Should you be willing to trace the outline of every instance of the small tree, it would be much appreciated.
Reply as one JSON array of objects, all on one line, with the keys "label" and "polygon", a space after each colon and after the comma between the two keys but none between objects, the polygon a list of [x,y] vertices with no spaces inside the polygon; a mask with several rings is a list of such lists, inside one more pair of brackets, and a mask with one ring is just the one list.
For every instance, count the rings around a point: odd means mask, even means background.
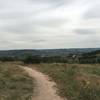
[{"label": "small tree", "polygon": [[23,63],[29,63],[27,64],[32,63],[33,63],[33,56],[31,55],[27,55],[23,61],[25,62]]},{"label": "small tree", "polygon": [[24,58],[24,63],[30,64],[31,63],[40,63],[41,61],[41,57],[40,57],[36,55],[37,56],[27,55],[25,59]]}]

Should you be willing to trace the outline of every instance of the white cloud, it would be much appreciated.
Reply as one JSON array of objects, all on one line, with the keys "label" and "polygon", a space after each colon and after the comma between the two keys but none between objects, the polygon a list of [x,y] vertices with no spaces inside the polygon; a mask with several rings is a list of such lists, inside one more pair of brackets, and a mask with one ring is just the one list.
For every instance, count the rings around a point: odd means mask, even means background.
[{"label": "white cloud", "polygon": [[90,0],[92,1],[86,0],[0,0],[0,36],[1,34],[0,41],[0,49],[4,49],[33,48],[60,48],[79,47],[98,47],[100,42],[99,37],[100,39],[99,31],[100,33],[100,11],[99,13],[100,7],[100,1],[98,0]]}]

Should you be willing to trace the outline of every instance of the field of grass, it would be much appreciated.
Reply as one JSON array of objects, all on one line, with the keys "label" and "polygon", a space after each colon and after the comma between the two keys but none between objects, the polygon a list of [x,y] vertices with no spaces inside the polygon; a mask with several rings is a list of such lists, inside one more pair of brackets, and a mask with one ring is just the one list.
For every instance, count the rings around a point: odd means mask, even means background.
[{"label": "field of grass", "polygon": [[81,64],[33,64],[35,65],[31,65],[29,66],[34,67],[36,68],[42,72],[48,74],[57,84],[57,86],[59,90],[59,94],[64,97],[65,97],[69,100],[100,100],[100,65],[98,64],[91,65],[89,64],[83,64],[85,65]]},{"label": "field of grass", "polygon": [[14,63],[0,63],[0,100],[32,100],[30,99],[33,92],[33,87],[32,89],[33,85],[32,78],[27,75],[27,73],[26,73],[21,69],[15,66],[17,65]]}]

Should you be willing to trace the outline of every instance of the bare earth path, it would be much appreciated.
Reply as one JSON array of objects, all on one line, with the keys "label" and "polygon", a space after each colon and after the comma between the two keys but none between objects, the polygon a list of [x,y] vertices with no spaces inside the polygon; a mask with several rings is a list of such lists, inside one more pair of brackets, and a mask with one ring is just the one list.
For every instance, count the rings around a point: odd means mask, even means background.
[{"label": "bare earth path", "polygon": [[49,77],[40,72],[37,71],[37,70],[27,67],[19,66],[22,68],[26,71],[29,75],[30,76],[34,78],[36,82],[36,90],[35,88],[36,95],[32,97],[33,99],[31,100],[65,100],[63,99],[59,96],[56,94],[56,88],[53,86],[57,85],[53,82],[49,80]]}]

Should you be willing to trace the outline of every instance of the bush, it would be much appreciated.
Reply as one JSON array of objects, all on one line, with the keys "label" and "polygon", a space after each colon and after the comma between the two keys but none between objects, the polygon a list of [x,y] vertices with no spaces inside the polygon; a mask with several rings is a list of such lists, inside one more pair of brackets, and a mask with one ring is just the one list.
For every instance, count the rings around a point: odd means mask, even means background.
[{"label": "bush", "polygon": [[88,85],[86,87],[86,85],[82,87],[81,88],[80,93],[78,97],[79,100],[100,100],[100,89],[98,87],[98,89],[95,87]]},{"label": "bush", "polygon": [[40,57],[36,56],[29,55],[27,56],[26,57],[23,61],[23,62],[28,64],[35,63],[40,63],[41,61]]},{"label": "bush", "polygon": [[30,55],[26,56],[27,57],[23,60],[24,62],[25,63],[32,63],[33,61],[33,57]]}]

